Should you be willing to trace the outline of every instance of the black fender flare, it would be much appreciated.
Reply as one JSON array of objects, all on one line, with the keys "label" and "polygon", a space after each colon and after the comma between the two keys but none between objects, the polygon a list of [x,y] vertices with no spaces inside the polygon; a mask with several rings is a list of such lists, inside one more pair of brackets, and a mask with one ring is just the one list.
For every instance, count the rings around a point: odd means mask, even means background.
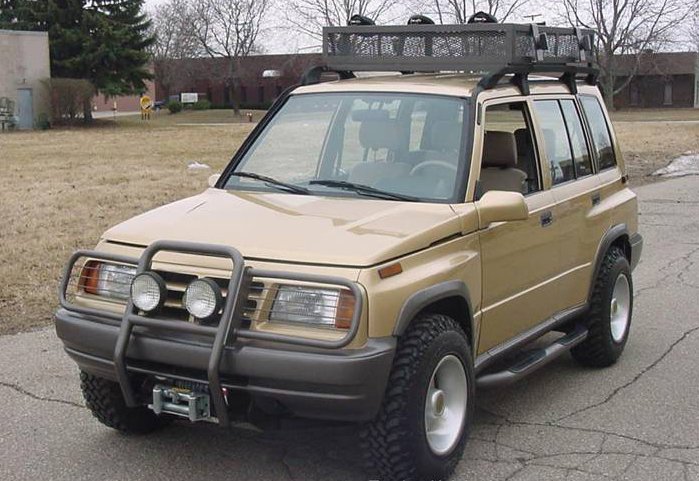
[{"label": "black fender flare", "polygon": [[464,282],[459,280],[452,280],[436,284],[420,290],[414,293],[408,297],[401,307],[393,331],[393,336],[401,336],[406,330],[411,322],[418,313],[428,306],[438,301],[452,297],[457,297],[464,300],[468,309],[468,318],[472,348],[474,350],[476,341],[473,311],[470,295],[468,288]]},{"label": "black fender flare", "polygon": [[616,224],[606,231],[601,240],[598,247],[593,265],[592,275],[588,292],[588,305],[593,291],[595,282],[597,277],[603,260],[606,253],[615,241],[624,236],[630,239],[630,234],[626,224]]}]

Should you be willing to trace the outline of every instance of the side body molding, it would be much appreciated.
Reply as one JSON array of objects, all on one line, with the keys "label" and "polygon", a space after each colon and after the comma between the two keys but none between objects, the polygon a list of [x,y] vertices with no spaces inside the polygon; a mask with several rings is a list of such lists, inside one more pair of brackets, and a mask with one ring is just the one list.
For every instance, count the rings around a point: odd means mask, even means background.
[{"label": "side body molding", "polygon": [[451,280],[434,285],[413,293],[403,304],[398,315],[398,319],[393,331],[393,336],[399,336],[403,334],[414,317],[422,310],[431,304],[438,301],[452,297],[458,297],[464,300],[468,308],[468,321],[470,325],[471,343],[475,343],[475,330],[473,313],[469,290],[464,282],[459,280]]}]

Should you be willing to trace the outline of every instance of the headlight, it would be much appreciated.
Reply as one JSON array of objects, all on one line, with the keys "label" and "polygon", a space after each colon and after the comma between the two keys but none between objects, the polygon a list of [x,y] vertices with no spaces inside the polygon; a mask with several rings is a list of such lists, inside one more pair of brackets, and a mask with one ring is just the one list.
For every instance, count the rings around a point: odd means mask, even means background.
[{"label": "headlight", "polygon": [[183,302],[184,306],[191,315],[200,320],[207,320],[213,317],[220,311],[222,304],[222,295],[220,287],[212,280],[208,278],[200,278],[191,282],[185,291],[183,298]]},{"label": "headlight", "polygon": [[85,293],[122,300],[128,299],[132,280],[136,272],[136,267],[132,266],[106,263],[95,261],[88,261],[83,268],[80,277],[80,286]]},{"label": "headlight", "polygon": [[269,317],[270,321],[276,322],[299,323],[308,324],[321,327],[331,327],[345,329],[349,328],[353,317],[355,300],[353,296],[349,291],[336,289],[327,289],[299,286],[281,285],[278,289]]},{"label": "headlight", "polygon": [[158,310],[163,304],[167,294],[167,290],[165,282],[158,274],[151,272],[145,272],[138,275],[133,279],[130,290],[132,302],[138,309],[149,313]]}]

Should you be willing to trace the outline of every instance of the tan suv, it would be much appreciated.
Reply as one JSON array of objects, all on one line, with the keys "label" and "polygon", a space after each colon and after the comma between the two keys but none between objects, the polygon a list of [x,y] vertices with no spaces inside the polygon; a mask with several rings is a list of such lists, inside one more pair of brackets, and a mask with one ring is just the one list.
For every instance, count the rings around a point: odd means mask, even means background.
[{"label": "tan suv", "polygon": [[[127,433],[148,433],[174,417],[228,424],[236,420],[264,421],[286,415],[363,423],[362,441],[374,475],[383,480],[442,479],[450,475],[462,453],[473,417],[476,389],[513,382],[568,351],[585,366],[604,367],[615,363],[627,343],[632,311],[632,273],[641,253],[636,196],[628,189],[622,156],[589,63],[591,32],[574,29],[483,23],[461,26],[436,26],[423,21],[404,26],[355,25],[324,30],[327,65],[308,72],[302,85],[282,95],[211,188],[201,194],[142,214],[105,232],[94,251],[79,251],[71,258],[63,280],[55,329],[81,370],[81,385],[88,407],[103,424]],[[355,78],[354,71],[401,70],[403,74]],[[341,80],[319,83],[333,71]],[[485,73],[453,73],[463,69]]]}]

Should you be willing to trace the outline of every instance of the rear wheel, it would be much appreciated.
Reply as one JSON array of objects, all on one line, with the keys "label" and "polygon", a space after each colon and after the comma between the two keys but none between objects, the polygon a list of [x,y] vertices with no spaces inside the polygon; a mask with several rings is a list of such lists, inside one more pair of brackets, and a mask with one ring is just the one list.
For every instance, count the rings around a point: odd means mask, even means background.
[{"label": "rear wheel", "polygon": [[152,411],[145,406],[133,407],[126,406],[119,384],[81,371],[80,375],[82,392],[87,406],[95,417],[103,424],[126,434],[144,434],[154,431],[166,423],[166,419],[161,419]]},{"label": "rear wheel", "polygon": [[428,479],[441,481],[451,475],[461,457],[466,443],[475,405],[474,377],[469,344],[464,332],[454,320],[444,315],[432,314],[418,317],[400,340],[382,407],[375,420],[367,425],[362,433],[363,445],[371,473],[383,481],[399,480],[404,481]]},{"label": "rear wheel", "polygon": [[605,256],[596,279],[591,300],[588,324],[589,334],[586,340],[571,350],[572,357],[582,364],[591,367],[606,367],[615,363],[622,353],[629,336],[633,305],[633,287],[629,264],[622,250],[617,247],[612,247]]}]

